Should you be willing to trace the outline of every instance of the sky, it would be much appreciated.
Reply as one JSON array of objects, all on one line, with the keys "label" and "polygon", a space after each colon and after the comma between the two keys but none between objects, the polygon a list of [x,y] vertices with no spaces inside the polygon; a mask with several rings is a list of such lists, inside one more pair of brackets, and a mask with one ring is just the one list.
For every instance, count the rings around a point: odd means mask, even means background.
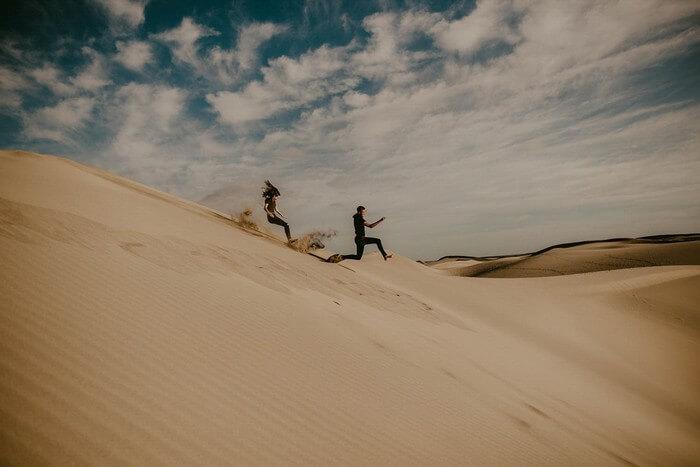
[{"label": "sky", "polygon": [[418,260],[451,254],[482,255],[531,251],[556,243],[589,239],[700,231],[700,2],[693,0],[619,0],[345,1],[10,0],[0,18],[0,147],[56,154],[104,169],[232,214],[250,206],[262,220],[260,188],[268,178],[282,191],[278,206],[289,218],[293,235],[319,228],[339,231],[329,246],[342,252],[354,250],[351,218],[358,203],[366,206],[369,221],[385,216],[387,221],[372,231],[390,249]]}]

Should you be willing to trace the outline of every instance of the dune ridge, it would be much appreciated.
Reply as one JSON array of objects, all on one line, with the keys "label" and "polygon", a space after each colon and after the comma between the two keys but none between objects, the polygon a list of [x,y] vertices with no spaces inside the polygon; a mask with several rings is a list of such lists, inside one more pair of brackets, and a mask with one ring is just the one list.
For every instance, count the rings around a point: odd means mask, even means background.
[{"label": "dune ridge", "polygon": [[271,235],[246,230],[223,214],[66,159],[2,150],[0,162],[0,463],[11,465],[93,464],[204,465],[693,465],[700,459],[700,338],[697,313],[700,267],[695,265],[650,266],[553,277],[502,279],[455,277],[400,256],[386,263],[375,253],[344,268],[292,250]]},{"label": "dune ridge", "polygon": [[700,234],[681,234],[659,235],[635,238],[624,238],[590,241],[584,241],[554,245],[532,253],[483,257],[451,255],[443,257],[435,261],[427,261],[423,263],[452,275],[468,277],[541,277],[584,273],[628,268],[679,265],[700,265]]}]

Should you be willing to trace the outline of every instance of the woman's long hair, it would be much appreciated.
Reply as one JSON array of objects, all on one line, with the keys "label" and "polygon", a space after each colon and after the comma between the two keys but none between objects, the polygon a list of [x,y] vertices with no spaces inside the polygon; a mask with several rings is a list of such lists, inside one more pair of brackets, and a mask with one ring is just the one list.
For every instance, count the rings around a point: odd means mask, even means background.
[{"label": "woman's long hair", "polygon": [[262,196],[265,200],[270,199],[275,196],[280,196],[280,192],[269,180],[265,180],[265,184],[262,188]]}]

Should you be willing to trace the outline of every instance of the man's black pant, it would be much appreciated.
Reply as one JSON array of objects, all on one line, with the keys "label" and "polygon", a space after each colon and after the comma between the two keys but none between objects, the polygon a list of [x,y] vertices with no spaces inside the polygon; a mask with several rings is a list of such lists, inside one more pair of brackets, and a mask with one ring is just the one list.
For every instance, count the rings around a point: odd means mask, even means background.
[{"label": "man's black pant", "polygon": [[380,239],[371,237],[355,237],[355,241],[357,249],[357,253],[354,255],[342,255],[342,259],[351,259],[360,260],[363,255],[365,245],[376,244],[381,254],[386,258],[387,255],[383,247]]},{"label": "man's black pant", "polygon": [[285,233],[288,240],[290,240],[291,239],[290,230],[288,223],[277,217],[267,216],[268,222],[284,227]]}]

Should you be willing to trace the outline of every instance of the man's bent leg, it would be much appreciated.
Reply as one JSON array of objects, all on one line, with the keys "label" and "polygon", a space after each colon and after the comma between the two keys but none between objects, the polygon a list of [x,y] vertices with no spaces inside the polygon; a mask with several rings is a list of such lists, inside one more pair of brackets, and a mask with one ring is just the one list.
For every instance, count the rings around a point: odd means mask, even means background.
[{"label": "man's bent leg", "polygon": [[387,254],[383,248],[383,246],[380,239],[371,237],[365,237],[364,241],[366,245],[367,244],[376,244],[382,256],[386,258]]}]

